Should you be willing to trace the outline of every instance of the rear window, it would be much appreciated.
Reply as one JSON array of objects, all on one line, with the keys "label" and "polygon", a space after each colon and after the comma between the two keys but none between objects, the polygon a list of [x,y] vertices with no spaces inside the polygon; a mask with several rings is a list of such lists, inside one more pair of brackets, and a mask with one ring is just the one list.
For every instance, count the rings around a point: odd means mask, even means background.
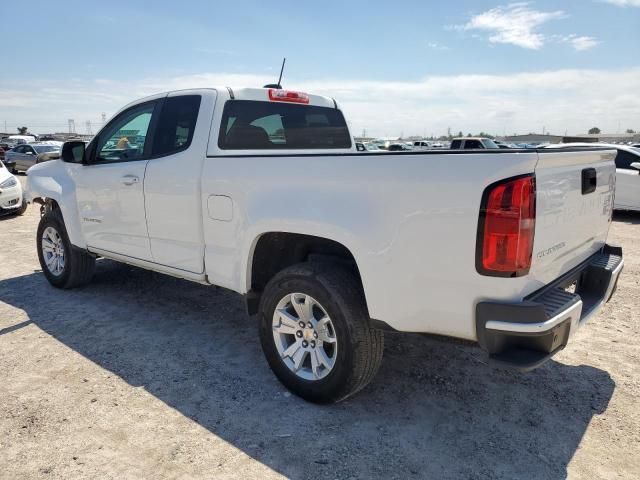
[{"label": "rear window", "polygon": [[483,147],[480,141],[476,140],[465,140],[464,149],[482,149]]},{"label": "rear window", "polygon": [[453,141],[452,142],[450,148],[453,149],[460,149],[462,144],[461,140],[455,140]]},{"label": "rear window", "polygon": [[340,111],[334,108],[291,104],[279,102],[268,102],[241,100],[231,100],[225,104],[218,142],[219,148],[227,150],[299,149],[338,149],[351,148],[351,138],[344,117]]}]

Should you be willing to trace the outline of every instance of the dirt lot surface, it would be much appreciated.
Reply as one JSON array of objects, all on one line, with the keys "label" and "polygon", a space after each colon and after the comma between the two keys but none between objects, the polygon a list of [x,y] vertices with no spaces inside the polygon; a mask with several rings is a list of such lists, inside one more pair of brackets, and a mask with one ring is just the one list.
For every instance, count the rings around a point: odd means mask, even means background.
[{"label": "dirt lot surface", "polygon": [[0,477],[4,479],[135,478],[413,478],[640,479],[640,215],[616,214],[610,237],[625,248],[626,264],[615,300],[575,336],[571,345],[543,367],[526,375],[490,366],[477,346],[419,335],[387,335],[384,364],[372,385],[356,397],[335,406],[315,406],[289,395],[270,372],[260,350],[255,320],[246,316],[241,298],[224,290],[194,284],[107,261],[100,261],[93,284],[70,292],[51,288],[40,271],[35,249],[35,233],[39,215],[32,206],[23,217],[0,219]]}]

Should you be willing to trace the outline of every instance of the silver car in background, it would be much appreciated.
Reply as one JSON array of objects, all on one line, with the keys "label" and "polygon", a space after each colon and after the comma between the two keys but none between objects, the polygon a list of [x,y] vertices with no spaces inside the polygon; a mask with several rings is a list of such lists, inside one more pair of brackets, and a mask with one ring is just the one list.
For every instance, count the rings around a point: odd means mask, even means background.
[{"label": "silver car in background", "polygon": [[14,173],[27,170],[32,166],[38,163],[58,158],[60,158],[61,147],[59,145],[46,143],[34,143],[30,144],[24,144],[18,145],[5,153],[4,165]]}]

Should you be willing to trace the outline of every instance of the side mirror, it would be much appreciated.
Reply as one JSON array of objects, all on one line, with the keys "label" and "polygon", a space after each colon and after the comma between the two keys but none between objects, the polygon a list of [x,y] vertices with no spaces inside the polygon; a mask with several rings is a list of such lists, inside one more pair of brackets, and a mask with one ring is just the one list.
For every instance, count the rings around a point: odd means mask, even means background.
[{"label": "side mirror", "polygon": [[636,169],[640,171],[640,162],[634,162],[630,164],[631,167]]},{"label": "side mirror", "polygon": [[61,159],[65,162],[70,163],[83,163],[85,151],[85,142],[81,141],[68,141],[63,144],[61,155]]}]

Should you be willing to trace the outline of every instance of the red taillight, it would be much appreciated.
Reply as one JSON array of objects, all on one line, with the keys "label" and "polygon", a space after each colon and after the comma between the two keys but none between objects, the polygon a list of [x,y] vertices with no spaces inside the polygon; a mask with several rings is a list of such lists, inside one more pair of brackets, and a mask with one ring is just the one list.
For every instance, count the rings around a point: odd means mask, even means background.
[{"label": "red taillight", "polygon": [[309,96],[305,93],[290,91],[275,89],[269,89],[269,98],[271,101],[288,102],[292,103],[309,104]]},{"label": "red taillight", "polygon": [[535,181],[533,175],[502,181],[489,187],[484,193],[479,226],[478,249],[477,267],[479,272],[486,275],[505,276],[520,276],[528,273],[531,263],[535,226],[536,209],[535,204]]}]

